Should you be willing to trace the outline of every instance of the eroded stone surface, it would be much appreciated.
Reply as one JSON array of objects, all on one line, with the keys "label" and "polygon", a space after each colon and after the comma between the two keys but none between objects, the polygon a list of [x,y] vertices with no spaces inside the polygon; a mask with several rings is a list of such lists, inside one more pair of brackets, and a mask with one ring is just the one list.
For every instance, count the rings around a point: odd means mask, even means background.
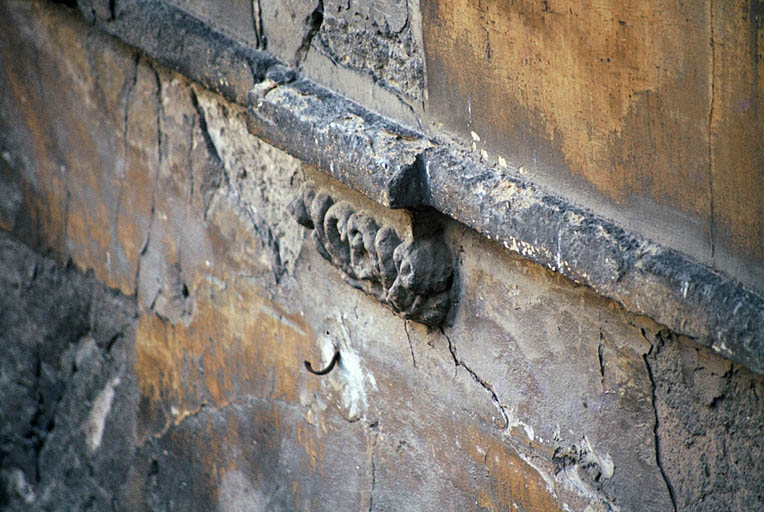
[{"label": "eroded stone surface", "polygon": [[91,277],[38,255],[5,232],[0,230],[0,337],[0,393],[3,397],[0,409],[0,507],[10,510],[109,509],[122,493],[135,448],[136,410],[138,392],[134,364],[134,348],[136,313],[135,301],[108,289]]},{"label": "eroded stone surface", "polygon": [[325,59],[325,65],[341,67],[354,71],[361,77],[370,77],[375,83],[411,101],[422,100],[424,88],[424,75],[423,52],[417,37],[418,27],[412,23],[411,2],[404,0],[290,0],[286,1],[256,0],[257,23],[261,24],[267,50],[292,66],[301,67],[310,52],[319,52]]},{"label": "eroded stone surface", "polygon": [[[444,239],[456,258],[455,303],[441,330],[404,320],[346,282],[311,246],[305,231],[289,217],[288,204],[303,182],[316,183],[338,201],[348,201],[409,239],[410,214],[385,209],[246,133],[242,109],[91,29],[68,9],[42,2],[7,2],[0,20],[10,45],[0,48],[0,85],[9,93],[0,97],[1,189],[22,191],[0,202],[2,226],[41,251],[50,249],[62,264],[43,259],[2,235],[0,333],[5,347],[17,347],[0,355],[2,395],[14,406],[0,423],[4,505],[13,511],[84,506],[132,510],[269,508],[276,510],[666,510],[718,505],[716,491],[738,510],[762,508],[759,480],[762,381],[711,353],[661,333],[662,327],[630,314],[587,289],[510,254],[461,225],[445,221]],[[304,371],[304,359],[322,367],[339,348],[342,359],[330,373],[319,378]],[[64,265],[69,260],[95,279]],[[59,115],[70,123],[64,138]],[[128,295],[105,290],[96,280]]]},{"label": "eroded stone surface", "polygon": [[656,432],[659,440],[659,456],[680,510],[751,510],[759,508],[764,500],[764,483],[761,478],[749,479],[748,475],[764,475],[762,440],[764,432],[764,382],[744,368],[719,358],[686,340],[663,330],[655,335],[653,349],[646,358],[655,386],[655,403],[658,421]]},{"label": "eroded stone surface", "polygon": [[[598,203],[595,215],[538,187],[537,177],[520,178],[529,172],[524,163],[498,157],[498,169],[483,164],[492,161],[485,149],[471,156],[448,143],[433,147],[433,142],[391,123],[380,123],[380,116],[316,84],[322,83],[374,110],[424,131],[415,107],[377,84],[308,50],[303,68],[305,81],[292,70],[281,67],[270,54],[256,50],[219,28],[219,21],[203,16],[201,20],[160,0],[140,0],[110,5],[104,0],[83,1],[77,3],[88,20],[176,70],[241,104],[255,84],[253,107],[248,122],[253,133],[389,206],[406,207],[428,204],[531,259],[624,304],[629,310],[647,315],[761,374],[764,321],[764,301],[745,287],[667,247],[655,245],[603,217],[612,215]],[[323,8],[320,3],[311,13],[307,36],[314,34]],[[253,22],[261,33],[261,3],[251,3]],[[407,5],[412,30],[418,26],[416,0]],[[487,134],[468,133],[475,153]],[[746,6],[738,5],[742,17],[718,16],[714,19],[746,19]],[[652,210],[655,205],[648,200],[638,208]],[[571,10],[561,24],[571,23],[574,15]],[[579,28],[588,18],[584,16],[572,23]],[[669,241],[678,231],[663,241],[672,247],[681,247]],[[734,121],[728,134],[743,125]],[[546,9],[534,13],[546,19]],[[745,246],[759,237],[746,237]],[[756,209],[743,207],[749,216]],[[224,8],[223,18],[233,13]],[[693,13],[704,17],[704,9]],[[523,117],[510,116],[515,123]],[[747,132],[735,140],[748,138]]]},{"label": "eroded stone surface", "polygon": [[401,0],[325,0],[324,5],[324,19],[314,43],[317,49],[326,55],[334,63],[371,76],[380,84],[412,100],[422,100],[424,88],[424,65],[422,48],[417,42],[409,5],[413,3]]}]

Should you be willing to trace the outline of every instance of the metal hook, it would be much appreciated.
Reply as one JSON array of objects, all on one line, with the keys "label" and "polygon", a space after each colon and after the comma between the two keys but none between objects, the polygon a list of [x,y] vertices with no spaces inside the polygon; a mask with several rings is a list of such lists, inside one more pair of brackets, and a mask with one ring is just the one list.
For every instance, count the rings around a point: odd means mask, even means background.
[{"label": "metal hook", "polygon": [[329,373],[333,369],[335,365],[340,359],[340,354],[339,349],[335,349],[334,355],[326,368],[322,370],[317,371],[313,369],[312,365],[309,361],[305,360],[304,363],[306,369],[312,374],[321,376]]}]

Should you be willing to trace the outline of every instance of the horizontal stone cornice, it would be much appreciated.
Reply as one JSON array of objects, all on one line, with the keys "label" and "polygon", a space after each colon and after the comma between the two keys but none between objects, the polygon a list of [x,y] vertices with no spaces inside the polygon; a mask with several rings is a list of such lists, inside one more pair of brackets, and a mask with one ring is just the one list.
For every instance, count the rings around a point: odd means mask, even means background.
[{"label": "horizontal stone cornice", "polygon": [[164,64],[247,108],[250,132],[390,208],[432,208],[464,224],[529,259],[622,304],[627,310],[648,316],[760,374],[764,374],[764,299],[738,282],[708,268],[679,253],[626,230],[592,212],[554,196],[511,167],[487,166],[479,156],[448,140],[435,138],[402,126],[354,102],[303,77],[268,54],[234,40],[182,10],[158,0],[120,2],[113,13],[107,1],[81,0],[80,9],[91,22]]}]

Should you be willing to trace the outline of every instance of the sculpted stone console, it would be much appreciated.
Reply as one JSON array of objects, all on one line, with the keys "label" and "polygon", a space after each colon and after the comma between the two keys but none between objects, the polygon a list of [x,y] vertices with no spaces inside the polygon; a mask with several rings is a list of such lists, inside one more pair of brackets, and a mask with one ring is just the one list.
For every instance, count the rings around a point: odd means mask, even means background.
[{"label": "sculpted stone console", "polygon": [[338,269],[348,284],[373,296],[405,318],[433,327],[440,326],[451,307],[451,291],[453,279],[453,264],[450,251],[437,233],[414,237],[404,242],[393,227],[382,225],[364,211],[356,211],[348,201],[335,202],[330,194],[305,184],[289,208],[299,224],[313,231],[312,235],[318,252]]}]

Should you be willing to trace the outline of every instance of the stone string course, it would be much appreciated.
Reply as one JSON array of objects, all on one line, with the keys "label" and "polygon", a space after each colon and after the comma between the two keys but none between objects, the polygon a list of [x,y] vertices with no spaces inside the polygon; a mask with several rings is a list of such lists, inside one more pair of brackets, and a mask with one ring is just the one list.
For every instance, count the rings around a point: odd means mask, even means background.
[{"label": "stone string course", "polygon": [[644,314],[760,374],[764,372],[764,298],[739,283],[704,266],[671,249],[665,248],[546,192],[509,167],[490,167],[454,144],[432,138],[395,123],[299,75],[295,70],[282,66],[273,56],[230,39],[182,10],[159,0],[143,0],[120,3],[113,13],[99,0],[82,1],[81,10],[99,27],[239,104],[248,104],[248,129],[254,134],[323,171],[386,206],[394,208],[435,208],[516,252],[614,300],[633,312]]}]

